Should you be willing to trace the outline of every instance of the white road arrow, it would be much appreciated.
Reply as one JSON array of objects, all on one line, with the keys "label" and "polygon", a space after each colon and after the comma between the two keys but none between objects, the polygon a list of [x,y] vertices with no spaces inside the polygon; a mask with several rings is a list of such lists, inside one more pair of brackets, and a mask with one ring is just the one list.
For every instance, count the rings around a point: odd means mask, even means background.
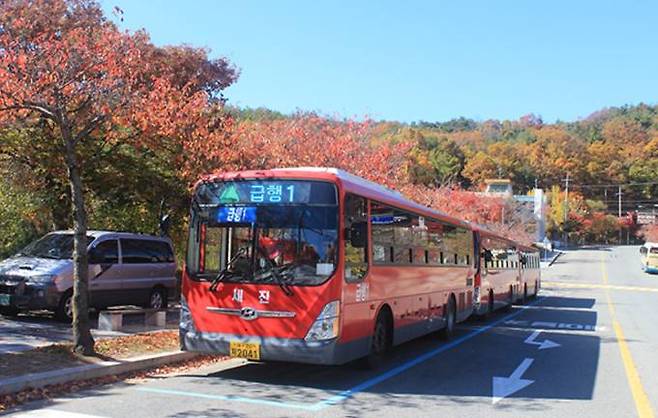
[{"label": "white road arrow", "polygon": [[547,339],[542,342],[535,341],[535,340],[539,335],[541,331],[537,330],[532,333],[524,342],[524,343],[533,345],[537,345],[540,350],[558,347],[561,345],[559,344]]},{"label": "white road arrow", "polygon": [[510,377],[493,377],[493,386],[492,403],[494,404],[498,402],[502,399],[534,383],[534,380],[522,379],[522,376],[535,360],[531,358],[525,358],[519,366],[513,372]]}]

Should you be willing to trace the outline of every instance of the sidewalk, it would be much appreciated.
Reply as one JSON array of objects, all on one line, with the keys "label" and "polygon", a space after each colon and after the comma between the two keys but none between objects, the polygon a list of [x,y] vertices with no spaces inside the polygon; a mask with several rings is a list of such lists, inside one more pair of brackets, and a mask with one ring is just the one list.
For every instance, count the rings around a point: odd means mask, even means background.
[{"label": "sidewalk", "polygon": [[200,363],[223,361],[224,357],[179,351],[178,332],[173,330],[157,331],[100,340],[96,341],[95,348],[97,355],[93,357],[78,356],[71,351],[71,344],[54,344],[25,351],[0,354],[0,412],[9,405],[24,402],[26,397],[38,398],[47,397],[52,393],[73,391],[85,386],[91,386],[118,380],[129,374],[155,368],[160,373],[178,367],[186,367]]},{"label": "sidewalk", "polygon": [[168,364],[176,363],[192,359],[198,356],[198,353],[176,351],[171,352],[147,355],[122,360],[100,361],[96,363],[59,369],[38,373],[33,373],[14,377],[0,378],[0,395],[7,395],[29,389],[36,389],[48,386],[76,381],[92,379],[108,376],[114,376],[130,372],[134,372]]}]

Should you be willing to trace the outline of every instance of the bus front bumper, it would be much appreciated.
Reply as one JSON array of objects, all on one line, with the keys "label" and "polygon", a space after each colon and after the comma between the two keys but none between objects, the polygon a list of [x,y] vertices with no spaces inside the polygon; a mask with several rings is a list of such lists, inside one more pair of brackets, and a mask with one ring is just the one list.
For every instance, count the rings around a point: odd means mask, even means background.
[{"label": "bus front bumper", "polygon": [[658,274],[658,267],[650,266],[646,266],[644,270],[645,270],[645,272],[654,274]]},{"label": "bus front bumper", "polygon": [[179,334],[181,350],[214,354],[230,355],[230,342],[260,344],[260,361],[279,361],[326,365],[337,365],[346,363],[368,354],[369,340],[365,339],[346,343],[339,343],[336,339],[321,341],[307,341],[303,339],[295,339],[216,333],[200,332],[195,327],[185,300],[181,296],[181,308]]}]

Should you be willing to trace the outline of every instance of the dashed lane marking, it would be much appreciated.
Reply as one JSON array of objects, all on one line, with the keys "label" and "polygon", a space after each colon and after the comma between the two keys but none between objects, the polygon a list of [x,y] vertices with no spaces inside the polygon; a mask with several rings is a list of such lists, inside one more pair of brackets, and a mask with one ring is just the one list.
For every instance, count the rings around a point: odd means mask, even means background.
[{"label": "dashed lane marking", "polygon": [[630,291],[649,292],[653,292],[658,293],[658,288],[647,287],[631,286],[627,286],[611,285],[607,284],[607,280],[604,284],[588,283],[575,283],[556,281],[542,281],[542,285],[549,286],[568,288],[599,288],[609,290],[625,290]]}]

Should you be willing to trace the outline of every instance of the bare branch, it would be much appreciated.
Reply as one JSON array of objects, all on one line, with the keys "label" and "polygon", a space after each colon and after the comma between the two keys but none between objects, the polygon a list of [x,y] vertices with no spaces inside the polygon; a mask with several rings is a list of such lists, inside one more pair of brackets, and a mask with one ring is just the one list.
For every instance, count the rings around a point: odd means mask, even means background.
[{"label": "bare branch", "polygon": [[91,120],[81,131],[76,134],[74,138],[74,142],[77,142],[89,135],[92,132],[106,119],[106,115],[98,115]]}]

